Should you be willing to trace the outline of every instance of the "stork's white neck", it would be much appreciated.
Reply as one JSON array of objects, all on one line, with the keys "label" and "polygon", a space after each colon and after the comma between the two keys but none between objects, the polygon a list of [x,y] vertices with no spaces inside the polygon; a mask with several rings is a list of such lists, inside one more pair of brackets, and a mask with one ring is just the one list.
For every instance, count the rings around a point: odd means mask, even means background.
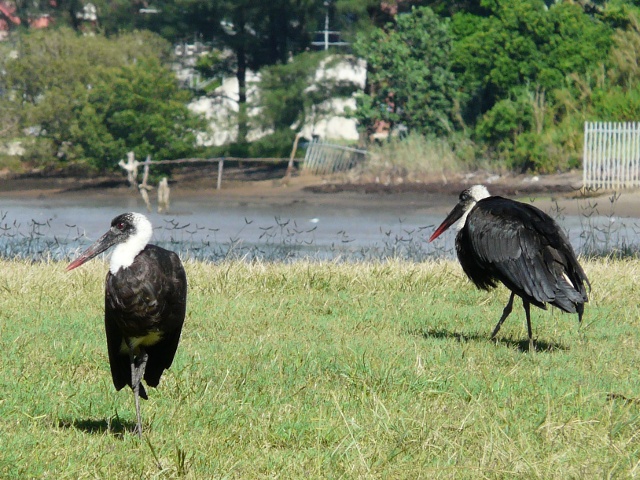
[{"label": "stork's white neck", "polygon": [[475,204],[477,202],[474,202],[470,208],[465,211],[461,218],[457,221],[454,223],[453,228],[456,233],[458,232],[465,226],[467,218],[469,214],[469,213]]},{"label": "stork's white neck", "polygon": [[136,256],[143,250],[150,240],[152,236],[152,226],[148,219],[142,215],[138,214],[134,214],[135,222],[134,220],[135,229],[134,233],[124,242],[119,244],[115,247],[111,256],[110,265],[110,273],[115,274],[122,268],[128,268],[133,262]]},{"label": "stork's white neck", "polygon": [[487,189],[484,185],[474,185],[467,190],[471,198],[470,200],[465,203],[465,209],[464,213],[458,221],[454,224],[454,228],[456,232],[462,229],[466,223],[467,218],[470,212],[478,201],[489,197],[490,195]]}]

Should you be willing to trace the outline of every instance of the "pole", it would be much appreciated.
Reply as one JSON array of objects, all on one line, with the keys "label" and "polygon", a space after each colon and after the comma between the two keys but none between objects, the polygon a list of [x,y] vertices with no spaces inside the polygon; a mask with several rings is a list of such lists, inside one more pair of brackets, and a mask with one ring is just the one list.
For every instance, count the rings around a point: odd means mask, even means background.
[{"label": "pole", "polygon": [[221,189],[221,185],[222,175],[223,169],[224,159],[221,158],[218,163],[218,171],[217,186],[217,190],[219,190]]},{"label": "pole", "polygon": [[328,50],[329,46],[329,1],[325,1],[323,5],[327,8],[325,18],[324,40],[324,51]]}]

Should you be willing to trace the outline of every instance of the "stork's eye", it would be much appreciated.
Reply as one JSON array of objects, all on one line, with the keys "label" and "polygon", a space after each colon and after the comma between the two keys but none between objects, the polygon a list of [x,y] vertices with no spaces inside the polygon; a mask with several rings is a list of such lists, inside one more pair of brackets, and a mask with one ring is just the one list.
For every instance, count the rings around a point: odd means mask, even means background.
[{"label": "stork's eye", "polygon": [[118,222],[120,223],[117,223],[116,227],[117,229],[122,231],[123,229],[124,231],[125,225],[123,222]]}]

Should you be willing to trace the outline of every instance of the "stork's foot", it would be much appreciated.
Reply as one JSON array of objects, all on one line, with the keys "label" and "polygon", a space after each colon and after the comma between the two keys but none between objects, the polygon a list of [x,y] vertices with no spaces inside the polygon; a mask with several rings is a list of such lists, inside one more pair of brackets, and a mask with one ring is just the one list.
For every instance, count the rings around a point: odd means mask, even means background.
[{"label": "stork's foot", "polygon": [[134,427],[133,433],[138,436],[139,439],[142,439],[142,427],[140,424],[136,424],[135,429]]}]

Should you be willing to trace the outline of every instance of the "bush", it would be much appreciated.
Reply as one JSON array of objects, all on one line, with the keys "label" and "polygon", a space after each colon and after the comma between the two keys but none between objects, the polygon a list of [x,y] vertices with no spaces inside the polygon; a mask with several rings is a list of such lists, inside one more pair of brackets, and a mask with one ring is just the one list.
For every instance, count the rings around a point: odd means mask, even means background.
[{"label": "bush", "polygon": [[507,99],[497,102],[495,106],[485,114],[479,122],[475,130],[476,137],[480,140],[488,144],[493,145],[499,148],[512,145],[515,138],[518,134],[530,129],[532,125],[532,109],[530,104],[521,97],[517,100]]},{"label": "bush", "polygon": [[595,117],[601,121],[615,121],[619,122],[630,121],[637,121],[640,117],[640,84],[636,84],[630,89],[626,90],[621,87],[617,86],[605,91],[601,90],[596,92],[593,97],[593,106]]},{"label": "bush", "polygon": [[[295,137],[295,131],[288,129],[283,129],[261,138],[253,142],[236,142],[214,147],[207,148],[207,155],[211,157],[263,158],[289,158]],[[298,149],[297,155],[304,155],[302,150]]]},{"label": "bush", "polygon": [[[280,158],[286,158],[290,156],[295,137],[295,132],[290,129],[282,129],[255,141],[250,144],[248,151],[249,157]],[[303,153],[300,148],[297,153],[299,154]]]},{"label": "bush", "polygon": [[422,136],[414,133],[402,138],[393,138],[382,144],[369,149],[369,155],[362,168],[362,173],[379,176],[384,175],[407,177],[414,180],[460,172],[465,169],[465,163],[469,161],[473,149],[469,140],[465,137],[456,137],[456,143],[451,142],[454,137],[448,139]]}]

